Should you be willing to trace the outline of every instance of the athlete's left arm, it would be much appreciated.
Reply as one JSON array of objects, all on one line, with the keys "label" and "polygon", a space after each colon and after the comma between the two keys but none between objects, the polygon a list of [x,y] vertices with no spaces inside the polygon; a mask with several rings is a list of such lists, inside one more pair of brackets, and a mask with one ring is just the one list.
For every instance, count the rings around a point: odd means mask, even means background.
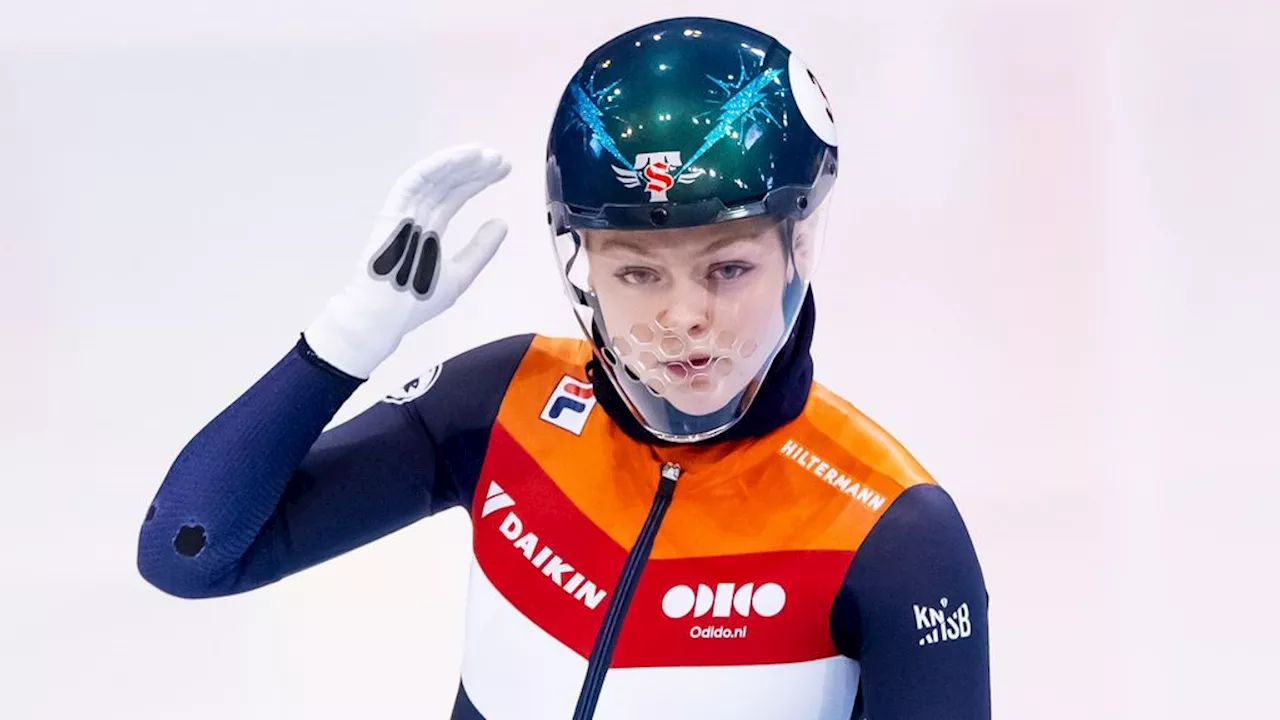
[{"label": "athlete's left arm", "polygon": [[988,630],[988,595],[978,558],[966,527],[951,497],[938,485],[922,484],[905,490],[884,513],[856,553],[833,608],[832,630],[837,649],[861,664],[860,696],[854,720],[987,719],[991,717]]}]

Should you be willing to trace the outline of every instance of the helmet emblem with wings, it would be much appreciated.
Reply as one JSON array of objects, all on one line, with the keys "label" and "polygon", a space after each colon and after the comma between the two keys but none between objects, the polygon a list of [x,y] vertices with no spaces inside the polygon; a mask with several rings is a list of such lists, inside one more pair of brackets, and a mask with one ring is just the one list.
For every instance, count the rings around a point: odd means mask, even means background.
[{"label": "helmet emblem with wings", "polygon": [[675,170],[682,165],[680,151],[668,151],[664,152],[638,153],[633,168],[629,169],[613,165],[612,167],[620,183],[629,188],[644,186],[649,195],[650,202],[664,202],[668,201],[667,192],[678,182],[684,184],[693,183],[706,172],[701,169],[692,167],[680,173]]}]

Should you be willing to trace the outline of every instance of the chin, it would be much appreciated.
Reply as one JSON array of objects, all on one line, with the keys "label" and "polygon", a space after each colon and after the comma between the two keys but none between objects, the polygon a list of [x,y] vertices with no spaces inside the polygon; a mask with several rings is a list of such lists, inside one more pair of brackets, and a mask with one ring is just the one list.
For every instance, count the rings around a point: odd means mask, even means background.
[{"label": "chin", "polygon": [[709,415],[722,409],[737,396],[739,389],[723,386],[715,391],[699,391],[688,388],[684,388],[669,390],[663,396],[674,408],[688,415],[700,416]]}]

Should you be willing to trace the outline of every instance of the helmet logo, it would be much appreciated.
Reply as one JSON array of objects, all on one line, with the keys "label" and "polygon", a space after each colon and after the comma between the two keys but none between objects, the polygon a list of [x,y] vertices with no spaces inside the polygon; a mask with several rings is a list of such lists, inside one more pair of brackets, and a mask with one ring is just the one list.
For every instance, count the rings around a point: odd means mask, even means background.
[{"label": "helmet logo", "polygon": [[633,169],[613,166],[618,182],[629,188],[643,187],[649,194],[649,202],[668,202],[667,192],[678,182],[684,184],[692,183],[706,172],[698,168],[690,168],[686,171],[677,171],[682,164],[679,150],[637,154]]}]

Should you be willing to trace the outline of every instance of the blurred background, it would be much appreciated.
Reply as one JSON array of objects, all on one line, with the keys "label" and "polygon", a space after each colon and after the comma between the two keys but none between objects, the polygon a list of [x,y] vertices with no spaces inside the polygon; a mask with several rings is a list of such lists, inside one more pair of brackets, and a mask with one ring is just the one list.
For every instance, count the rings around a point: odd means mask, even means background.
[{"label": "blurred background", "polygon": [[0,596],[0,718],[445,718],[457,687],[469,535],[466,515],[453,510],[258,592],[210,601],[179,601],[148,586],[134,569],[137,528],[170,463],[189,438],[287,351],[327,297],[341,287],[393,177],[422,154],[475,139],[506,151],[515,170],[465,209],[453,225],[455,241],[495,214],[513,225],[507,244],[456,308],[413,335],[341,411],[340,422],[436,362],[482,342],[518,332],[578,334],[555,274],[544,219],[541,155],[556,99],[586,52],[623,29],[665,16],[710,15],[755,25],[791,46],[819,76],[837,114],[842,165],[818,278],[817,376],[896,435],[956,498],[975,540],[991,592],[994,711],[997,718],[1274,718],[1280,632],[1271,612],[1277,590],[1280,315],[1280,5],[1272,0],[971,0],[670,2],[325,0],[114,0],[0,1]]}]

